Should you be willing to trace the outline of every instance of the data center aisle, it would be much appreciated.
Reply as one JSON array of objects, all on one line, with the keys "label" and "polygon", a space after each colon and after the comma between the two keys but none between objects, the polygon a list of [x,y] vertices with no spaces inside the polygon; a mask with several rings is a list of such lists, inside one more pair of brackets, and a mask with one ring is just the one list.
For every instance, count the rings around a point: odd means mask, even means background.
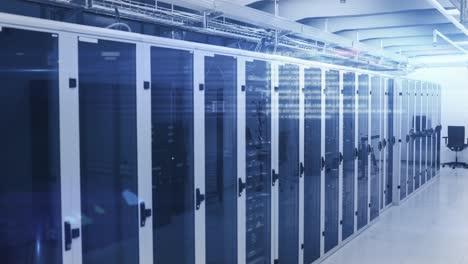
[{"label": "data center aisle", "polygon": [[468,264],[468,170],[441,168],[442,177],[438,177],[422,190],[411,197],[400,206],[394,207],[381,215],[382,219],[322,263],[327,264],[396,264],[440,264],[444,263],[457,264]]}]

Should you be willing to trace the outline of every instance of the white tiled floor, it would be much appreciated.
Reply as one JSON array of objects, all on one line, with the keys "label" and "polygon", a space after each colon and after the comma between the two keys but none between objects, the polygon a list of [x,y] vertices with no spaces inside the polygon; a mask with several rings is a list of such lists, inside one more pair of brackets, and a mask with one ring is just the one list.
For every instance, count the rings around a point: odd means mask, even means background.
[{"label": "white tiled floor", "polygon": [[437,178],[422,190],[409,199],[404,204],[392,208],[381,216],[380,220],[323,262],[325,264],[440,264],[468,264],[468,170],[460,169],[442,169],[440,178]]}]

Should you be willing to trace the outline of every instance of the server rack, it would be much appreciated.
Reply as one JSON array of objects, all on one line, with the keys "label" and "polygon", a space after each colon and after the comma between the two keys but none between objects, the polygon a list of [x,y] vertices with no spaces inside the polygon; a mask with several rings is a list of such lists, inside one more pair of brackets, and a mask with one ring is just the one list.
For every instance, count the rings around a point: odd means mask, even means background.
[{"label": "server rack", "polygon": [[427,154],[427,145],[428,145],[426,140],[427,126],[428,119],[427,110],[427,101],[428,83],[424,82],[422,86],[421,97],[421,132],[421,185],[423,185],[427,182],[426,176]]},{"label": "server rack", "polygon": [[304,263],[312,263],[321,257],[322,231],[321,221],[322,196],[321,187],[322,181],[321,174],[322,170],[321,157],[322,157],[321,144],[323,136],[322,131],[322,70],[319,68],[306,68],[304,73],[305,83],[304,89],[305,97],[304,143],[304,251]]},{"label": "server rack", "polygon": [[[59,119],[49,116],[50,120],[59,124],[61,145],[52,160],[60,163],[60,184],[51,181],[51,191],[60,196],[61,204],[52,208],[56,232],[61,234],[54,245],[62,245],[62,249],[43,244],[52,253],[50,263],[86,263],[111,260],[118,253],[124,263],[158,263],[176,259],[182,263],[273,263],[284,261],[293,256],[293,263],[311,263],[330,253],[370,223],[371,209],[375,218],[383,203],[390,204],[389,196],[392,130],[391,91],[393,77],[367,71],[185,42],[39,20],[2,14],[0,35],[7,43],[16,40],[12,36],[24,34],[23,38],[45,39],[43,56],[63,62],[43,78],[50,78],[50,107],[58,107],[52,99],[58,99]],[[440,87],[437,85],[437,105],[436,166],[440,165]],[[94,228],[98,221],[124,230],[110,241],[105,239],[106,228]],[[113,147],[99,150],[113,153],[94,156],[88,153],[99,144]],[[377,209],[369,206],[372,194],[377,191]],[[95,250],[110,243],[118,245],[105,251]],[[113,187],[96,196],[94,190]],[[4,48],[5,55],[13,56],[12,50]],[[114,67],[94,67],[95,62]],[[222,232],[224,245],[216,242]],[[91,177],[99,171],[107,177]],[[370,178],[378,181],[377,188],[371,184]],[[112,212],[109,208],[121,208],[120,212]],[[167,243],[167,237],[180,242]],[[107,79],[118,72],[119,78]],[[293,241],[287,247],[283,241]]]},{"label": "server rack", "polygon": [[279,231],[279,260],[288,263],[299,263],[299,174],[300,176],[299,141],[299,67],[293,64],[279,65],[279,84],[278,88],[279,104],[278,133],[279,131],[279,157],[278,161],[279,167],[278,173],[279,193],[279,217],[278,221]]},{"label": "server rack", "polygon": [[406,80],[401,80],[401,86],[399,91],[400,103],[401,107],[400,108],[400,136],[399,140],[400,144],[400,183],[400,201],[406,198],[409,191],[409,182],[411,178],[408,172],[409,165],[410,141],[411,141],[409,125],[409,92],[408,92],[410,81]]},{"label": "server rack", "polygon": [[369,128],[369,117],[370,79],[369,75],[358,75],[358,85],[359,85],[357,94],[358,100],[358,121],[357,119],[358,127],[358,181],[358,205],[356,214],[357,216],[357,229],[359,230],[368,224],[369,220],[369,161],[370,151]]},{"label": "server rack", "polygon": [[385,79],[384,105],[384,114],[385,118],[384,123],[384,132],[385,134],[383,142],[384,154],[385,154],[384,163],[384,177],[383,186],[384,184],[383,193],[383,208],[386,208],[393,203],[393,197],[394,193],[393,188],[395,175],[394,174],[394,147],[396,143],[395,132],[394,125],[395,127],[395,122],[394,109],[395,105],[394,88],[394,84],[393,80],[389,79]]},{"label": "server rack", "polygon": [[356,160],[358,156],[358,152],[356,148],[356,85],[357,81],[355,73],[343,73],[343,87],[341,92],[342,96],[341,102],[342,134],[342,179],[343,184],[342,191],[342,215],[340,225],[342,228],[340,241],[346,240],[349,237],[355,233],[355,218],[356,206],[355,201],[357,181],[356,180]]},{"label": "server rack", "polygon": [[370,196],[369,207],[370,221],[372,221],[378,217],[380,213],[380,208],[382,189],[381,183],[382,181],[382,167],[383,154],[382,150],[383,146],[382,141],[382,129],[381,125],[382,113],[382,80],[380,76],[372,76],[371,79],[370,104],[371,109],[370,112],[370,159],[369,163],[370,167],[369,170],[370,172],[369,177],[370,181],[369,196]]}]

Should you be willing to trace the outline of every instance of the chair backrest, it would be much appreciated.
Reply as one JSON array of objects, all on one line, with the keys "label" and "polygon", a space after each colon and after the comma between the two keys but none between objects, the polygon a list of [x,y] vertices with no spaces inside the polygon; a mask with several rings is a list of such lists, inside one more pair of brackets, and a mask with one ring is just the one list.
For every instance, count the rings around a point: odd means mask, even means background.
[{"label": "chair backrest", "polygon": [[448,126],[448,142],[447,146],[450,148],[464,148],[465,146],[465,127],[463,126]]}]

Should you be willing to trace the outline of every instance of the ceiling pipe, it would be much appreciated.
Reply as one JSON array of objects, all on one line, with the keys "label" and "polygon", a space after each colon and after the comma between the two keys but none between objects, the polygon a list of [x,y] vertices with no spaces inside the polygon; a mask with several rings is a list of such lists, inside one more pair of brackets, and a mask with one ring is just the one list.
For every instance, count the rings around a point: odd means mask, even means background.
[{"label": "ceiling pipe", "polygon": [[436,9],[453,24],[461,31],[467,36],[468,36],[468,29],[454,17],[451,15],[449,13],[437,0],[425,0],[428,2]]},{"label": "ceiling pipe", "polygon": [[434,30],[433,33],[433,44],[436,45],[438,41],[438,37],[442,38],[443,39],[448,43],[457,49],[462,52],[466,55],[468,55],[468,50],[465,49],[450,39],[439,31],[438,30]]}]

